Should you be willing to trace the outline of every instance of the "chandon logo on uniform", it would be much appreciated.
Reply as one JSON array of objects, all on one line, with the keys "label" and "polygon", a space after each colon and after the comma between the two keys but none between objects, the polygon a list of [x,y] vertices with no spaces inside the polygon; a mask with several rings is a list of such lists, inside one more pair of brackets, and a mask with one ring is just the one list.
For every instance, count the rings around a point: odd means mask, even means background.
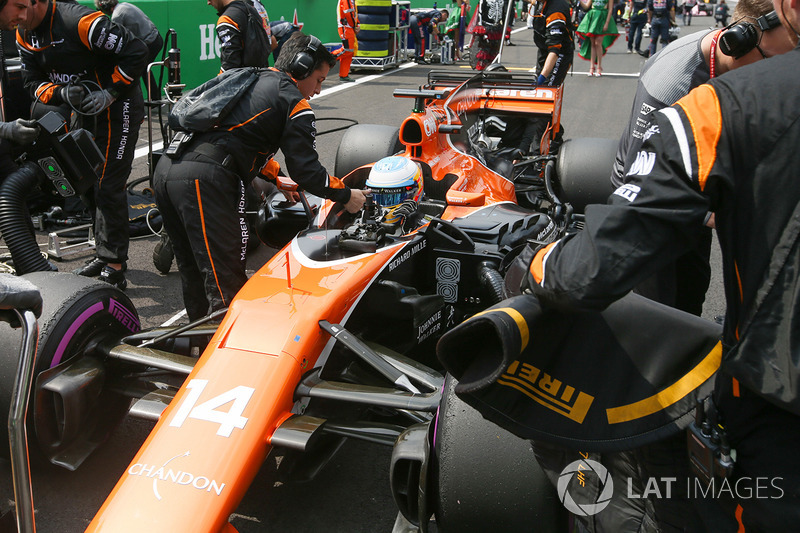
[{"label": "chandon logo on uniform", "polygon": [[521,392],[545,407],[578,423],[582,423],[595,397],[581,391],[577,391],[574,387],[565,384],[530,364],[514,361],[508,368],[504,374],[497,379],[498,384],[513,388]]},{"label": "chandon logo on uniform", "polygon": [[656,159],[656,154],[651,152],[640,151],[637,155],[627,174],[628,176],[637,175],[648,175],[653,169]]}]

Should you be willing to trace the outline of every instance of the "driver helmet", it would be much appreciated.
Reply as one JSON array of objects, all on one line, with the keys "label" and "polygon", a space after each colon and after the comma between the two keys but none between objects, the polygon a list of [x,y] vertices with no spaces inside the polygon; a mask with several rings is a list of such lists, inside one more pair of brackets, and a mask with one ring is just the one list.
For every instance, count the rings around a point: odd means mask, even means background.
[{"label": "driver helmet", "polygon": [[376,162],[371,169],[365,186],[372,190],[373,199],[377,205],[387,208],[398,206],[407,200],[419,201],[423,191],[423,181],[421,168],[417,163],[407,158],[399,156],[390,156]]}]

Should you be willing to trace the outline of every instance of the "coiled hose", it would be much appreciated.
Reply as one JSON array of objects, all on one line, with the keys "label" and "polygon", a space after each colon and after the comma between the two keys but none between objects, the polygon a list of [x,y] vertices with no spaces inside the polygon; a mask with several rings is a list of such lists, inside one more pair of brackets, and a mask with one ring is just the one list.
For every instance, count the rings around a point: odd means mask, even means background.
[{"label": "coiled hose", "polygon": [[487,289],[491,305],[496,304],[507,298],[504,287],[503,277],[490,262],[482,262],[479,266],[478,271],[478,275],[480,286]]},{"label": "coiled hose", "polygon": [[28,162],[6,178],[0,187],[0,232],[11,254],[17,275],[31,272],[56,270],[41,254],[33,232],[29,225],[30,218],[27,212],[26,199],[31,192],[39,183],[42,171],[34,162]]}]

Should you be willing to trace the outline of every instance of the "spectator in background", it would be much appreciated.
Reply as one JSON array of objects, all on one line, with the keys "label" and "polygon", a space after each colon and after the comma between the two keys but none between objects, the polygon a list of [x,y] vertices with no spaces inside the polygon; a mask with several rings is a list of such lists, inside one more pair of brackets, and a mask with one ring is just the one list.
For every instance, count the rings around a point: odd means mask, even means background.
[{"label": "spectator in background", "polygon": [[651,30],[651,40],[649,48],[645,57],[649,57],[655,54],[659,38],[661,39],[662,49],[668,45],[670,41],[669,30],[671,25],[675,25],[675,0],[648,0],[648,20]]},{"label": "spectator in background", "polygon": [[583,40],[579,53],[582,58],[590,60],[589,76],[602,76],[602,59],[608,48],[618,39],[618,30],[612,14],[612,10],[609,6],[614,0],[579,0],[582,8],[588,10],[576,32]]},{"label": "spectator in background", "polygon": [[629,20],[628,37],[628,48],[627,53],[631,53],[635,50],[636,53],[642,54],[641,45],[644,27],[647,22],[647,0],[630,0],[631,11]]},{"label": "spectator in background", "polygon": [[357,48],[356,34],[359,32],[358,17],[355,0],[338,0],[337,9],[337,21],[338,31],[343,47],[343,53],[339,55],[339,78],[341,82],[353,82],[354,80],[349,77],[350,68],[353,56]]},{"label": "spectator in background", "polygon": [[[133,4],[128,2],[119,3],[119,0],[93,0],[96,8],[111,18],[113,22],[126,28],[136,37],[140,39],[147,45],[149,53],[148,63],[155,61],[164,44],[161,36],[157,28],[142,10]],[[152,71],[149,76],[149,90],[157,92],[158,88]],[[148,100],[152,100],[152,94],[148,94]]]},{"label": "spectator in background", "polygon": [[688,0],[684,3],[683,18],[683,22],[685,26],[691,26],[692,12],[694,8],[697,4],[697,0]]},{"label": "spectator in background", "polygon": [[268,25],[266,29],[262,18],[250,1],[240,0],[207,0],[207,4],[212,6],[217,12],[219,17],[216,26],[216,32],[220,42],[221,72],[233,68],[248,66],[257,67],[269,67],[269,56],[273,48]]},{"label": "spectator in background", "polygon": [[720,0],[720,2],[715,9],[715,27],[719,26],[724,27],[728,26],[729,7],[724,0]]}]

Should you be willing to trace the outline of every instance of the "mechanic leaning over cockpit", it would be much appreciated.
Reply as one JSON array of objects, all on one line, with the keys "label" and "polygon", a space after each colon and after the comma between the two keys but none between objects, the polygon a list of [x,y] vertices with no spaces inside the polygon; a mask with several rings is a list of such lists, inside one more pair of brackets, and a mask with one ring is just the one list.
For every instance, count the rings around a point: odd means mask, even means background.
[{"label": "mechanic leaning over cockpit", "polygon": [[[526,283],[543,305],[563,308],[603,309],[660,268],[691,248],[708,212],[714,212],[722,256],[727,308],[724,325],[722,362],[716,376],[713,404],[707,412],[720,443],[729,444],[734,464],[727,491],[715,490],[715,497],[693,500],[706,519],[709,510],[720,511],[706,523],[705,531],[797,531],[800,518],[800,342],[797,335],[800,316],[800,170],[797,148],[800,138],[800,4],[794,0],[772,0],[782,24],[790,31],[795,48],[787,53],[731,71],[700,86],[673,105],[656,113],[641,148],[650,164],[633,165],[636,154],[628,154],[625,182],[610,197],[607,204],[590,205],[585,212],[585,229],[535,251]],[[678,335],[682,332],[652,331],[644,335]]]},{"label": "mechanic leaning over cockpit", "polygon": [[239,99],[235,106],[213,131],[195,134],[181,155],[175,158],[161,157],[153,175],[156,198],[181,276],[184,300],[189,319],[194,320],[227,306],[246,281],[245,265],[248,234],[245,222],[244,188],[254,177],[275,178],[279,165],[271,159],[280,148],[290,177],[310,193],[342,203],[347,211],[355,213],[364,205],[366,195],[360,190],[347,188],[340,180],[329,175],[320,162],[316,150],[315,115],[307,100],[320,92],[321,85],[336,60],[317,38],[298,31],[285,43],[273,69],[264,70]]}]

